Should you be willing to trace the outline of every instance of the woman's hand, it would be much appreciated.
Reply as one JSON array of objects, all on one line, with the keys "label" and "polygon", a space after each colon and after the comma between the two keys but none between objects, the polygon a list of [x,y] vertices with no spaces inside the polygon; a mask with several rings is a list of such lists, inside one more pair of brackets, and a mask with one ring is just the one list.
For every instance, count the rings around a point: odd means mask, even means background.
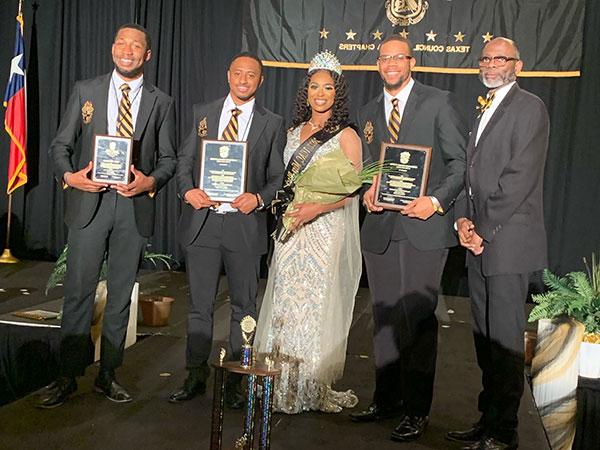
[{"label": "woman's hand", "polygon": [[318,216],[323,213],[323,205],[316,203],[301,203],[294,205],[294,210],[288,210],[285,214],[286,217],[290,217],[294,219],[293,225],[293,229],[298,229],[307,223],[311,222]]}]

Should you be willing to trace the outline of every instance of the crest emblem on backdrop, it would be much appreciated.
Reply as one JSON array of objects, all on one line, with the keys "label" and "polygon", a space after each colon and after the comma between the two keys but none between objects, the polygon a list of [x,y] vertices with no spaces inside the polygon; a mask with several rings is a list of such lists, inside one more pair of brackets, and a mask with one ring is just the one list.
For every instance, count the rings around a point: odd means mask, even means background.
[{"label": "crest emblem on backdrop", "polygon": [[391,23],[396,26],[404,26],[413,25],[421,21],[427,12],[429,5],[426,0],[386,0],[385,6],[386,10],[386,14]]}]

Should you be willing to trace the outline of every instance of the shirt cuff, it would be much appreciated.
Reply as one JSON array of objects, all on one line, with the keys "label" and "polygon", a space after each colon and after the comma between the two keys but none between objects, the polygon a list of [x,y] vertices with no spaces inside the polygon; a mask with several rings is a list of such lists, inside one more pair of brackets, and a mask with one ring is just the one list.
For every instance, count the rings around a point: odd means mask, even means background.
[{"label": "shirt cuff", "polygon": [[434,211],[439,214],[441,215],[444,214],[444,211],[440,203],[436,197],[434,196],[429,196],[429,197],[431,200],[434,207]]}]

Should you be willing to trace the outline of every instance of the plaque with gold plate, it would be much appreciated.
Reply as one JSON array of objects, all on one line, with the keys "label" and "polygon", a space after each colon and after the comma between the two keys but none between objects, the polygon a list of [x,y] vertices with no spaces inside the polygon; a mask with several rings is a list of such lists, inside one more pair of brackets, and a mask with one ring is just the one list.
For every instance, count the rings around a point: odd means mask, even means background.
[{"label": "plaque with gold plate", "polygon": [[381,143],[380,166],[386,167],[386,171],[380,170],[375,197],[375,205],[392,210],[399,210],[415,199],[426,194],[432,147],[414,145]]},{"label": "plaque with gold plate", "polygon": [[93,167],[91,177],[92,181],[102,183],[113,184],[128,184],[129,180],[132,155],[133,139],[125,137],[106,135],[96,135],[95,140],[93,160]]},{"label": "plaque with gold plate", "polygon": [[203,140],[200,155],[199,187],[214,201],[229,203],[246,191],[247,167],[247,143],[235,141]]}]

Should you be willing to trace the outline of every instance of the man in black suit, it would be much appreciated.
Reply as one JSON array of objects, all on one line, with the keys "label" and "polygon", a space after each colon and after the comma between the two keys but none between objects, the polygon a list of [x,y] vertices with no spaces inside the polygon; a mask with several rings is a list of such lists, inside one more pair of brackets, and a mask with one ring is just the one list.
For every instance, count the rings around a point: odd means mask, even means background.
[{"label": "man in black suit", "polygon": [[[192,130],[179,151],[176,174],[179,194],[184,201],[179,227],[180,243],[185,250],[186,267],[190,288],[186,364],[188,375],[183,387],[170,396],[170,402],[186,401],[205,391],[209,371],[207,363],[212,347],[213,310],[221,269],[224,265],[227,277],[231,307],[230,336],[230,349],[228,353],[233,359],[239,358],[242,344],[240,320],[247,315],[256,318],[256,298],[261,256],[266,253],[268,244],[265,204],[269,204],[282,183],[283,169],[282,153],[285,142],[283,118],[256,104],[255,95],[263,80],[261,61],[254,54],[242,53],[232,59],[227,75],[230,89],[228,96],[209,103],[194,105],[194,120]],[[247,190],[229,203],[220,204],[212,200],[198,185],[200,165],[199,157],[202,139],[248,141]],[[225,402],[231,407],[240,407],[239,377],[229,376]]]},{"label": "man in black suit", "polygon": [[523,339],[525,324],[524,304],[526,300],[530,274],[547,265],[547,249],[543,213],[543,178],[549,131],[549,119],[545,105],[538,97],[520,88],[515,80],[523,65],[514,41],[502,37],[491,40],[485,47],[479,60],[481,81],[489,90],[487,102],[482,102],[481,113],[471,134],[467,149],[466,213],[456,221],[461,245],[467,248],[468,275],[474,325],[474,336],[477,360],[482,372],[483,389],[479,397],[480,420],[470,430],[449,432],[448,439],[465,443],[469,449],[507,449],[518,448],[517,415],[523,389],[524,371]]},{"label": "man in black suit", "polygon": [[373,305],[376,384],[373,402],[366,410],[350,415],[357,422],[371,421],[398,416],[400,421],[391,438],[400,441],[410,441],[420,437],[427,424],[432,398],[437,349],[437,321],[435,317],[439,286],[449,247],[457,244],[453,226],[453,203],[462,189],[465,167],[465,124],[452,104],[449,93],[419,83],[411,78],[411,70],[415,65],[409,41],[394,34],[381,44],[378,60],[378,69],[384,84],[384,92],[361,108],[358,114],[358,125],[363,132],[363,154],[373,160],[379,160],[381,142],[392,142],[432,147],[432,153],[427,194],[412,201],[399,212],[383,209],[374,204],[375,183],[365,194],[363,202],[368,212],[361,230],[361,240]]},{"label": "man in black suit", "polygon": [[[76,83],[57,134],[50,148],[57,180],[63,185],[65,196],[65,221],[69,228],[65,297],[61,327],[60,377],[48,387],[38,406],[49,409],[60,405],[77,389],[75,377],[83,375],[85,368],[94,360],[90,334],[95,292],[102,264],[106,255],[108,265],[107,284],[108,294],[102,329],[100,370],[95,382],[96,389],[115,402],[131,402],[131,395],[115,380],[115,369],[121,365],[129,312],[130,298],[139,265],[148,237],[152,235],[154,226],[155,194],[172,176],[176,166],[174,100],[143,79],[144,64],[151,58],[150,38],[146,30],[137,24],[126,24],[117,31],[112,48],[112,56],[115,68],[110,74]],[[89,177],[93,167],[94,138],[97,134],[130,137],[134,140],[130,182],[124,185],[109,185],[92,181]]]}]

